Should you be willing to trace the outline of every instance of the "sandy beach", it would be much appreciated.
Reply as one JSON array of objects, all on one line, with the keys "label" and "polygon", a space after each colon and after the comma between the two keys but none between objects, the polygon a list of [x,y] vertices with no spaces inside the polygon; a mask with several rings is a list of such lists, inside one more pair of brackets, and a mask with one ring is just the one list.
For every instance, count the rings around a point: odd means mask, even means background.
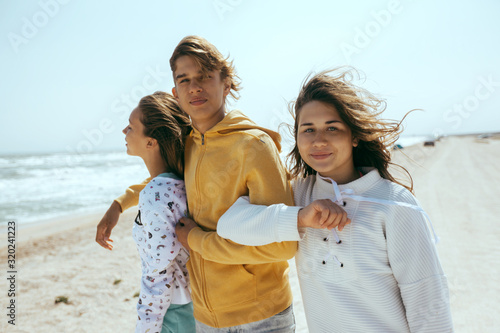
[{"label": "sandy beach", "polygon": [[[8,286],[5,274],[0,285],[2,310],[0,332],[132,332],[135,326],[136,294],[139,290],[140,267],[139,257],[130,232],[136,211],[132,209],[123,214],[112,235],[114,251],[103,250],[94,240],[96,227],[101,214],[58,220],[17,230],[16,265],[18,271],[16,291],[16,326],[7,323]],[[493,138],[479,140],[474,136],[444,137],[431,148],[419,144],[395,153],[394,160],[408,168],[413,177],[416,196],[431,218],[435,229],[441,240],[438,246],[441,261],[449,282],[451,307],[456,332],[498,332],[500,328],[500,287],[497,282],[500,271],[500,241],[500,227],[495,221],[499,221],[500,205],[496,200],[496,193],[500,187],[498,168],[500,164],[500,140]],[[292,260],[290,277],[295,297],[294,301],[298,332],[307,332],[294,264]],[[3,231],[1,262],[7,263],[6,231]],[[54,303],[59,296],[67,297],[67,302]]]}]

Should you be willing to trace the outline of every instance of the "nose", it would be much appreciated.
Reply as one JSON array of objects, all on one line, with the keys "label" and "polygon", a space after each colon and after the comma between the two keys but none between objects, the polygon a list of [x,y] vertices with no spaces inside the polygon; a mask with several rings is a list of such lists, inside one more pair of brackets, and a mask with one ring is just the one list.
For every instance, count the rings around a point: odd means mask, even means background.
[{"label": "nose", "polygon": [[198,80],[191,80],[189,88],[190,93],[196,93],[202,91],[202,88]]},{"label": "nose", "polygon": [[127,133],[127,127],[129,126],[125,127],[122,131],[122,133],[126,135]]},{"label": "nose", "polygon": [[321,131],[318,131],[314,137],[313,141],[313,145],[316,146],[325,146],[327,142],[325,134]]}]

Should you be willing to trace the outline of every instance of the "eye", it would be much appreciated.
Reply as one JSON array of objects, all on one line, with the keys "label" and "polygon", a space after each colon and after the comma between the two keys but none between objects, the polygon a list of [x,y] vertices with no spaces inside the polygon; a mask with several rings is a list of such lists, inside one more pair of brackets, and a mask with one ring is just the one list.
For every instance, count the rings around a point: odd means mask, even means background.
[{"label": "eye", "polygon": [[327,130],[330,131],[337,131],[337,128],[332,126],[330,126],[330,128],[329,126]]},{"label": "eye", "polygon": [[302,132],[306,133],[310,133],[314,132],[313,128],[307,128]]},{"label": "eye", "polygon": [[179,83],[183,83],[188,82],[188,79],[181,79]]}]

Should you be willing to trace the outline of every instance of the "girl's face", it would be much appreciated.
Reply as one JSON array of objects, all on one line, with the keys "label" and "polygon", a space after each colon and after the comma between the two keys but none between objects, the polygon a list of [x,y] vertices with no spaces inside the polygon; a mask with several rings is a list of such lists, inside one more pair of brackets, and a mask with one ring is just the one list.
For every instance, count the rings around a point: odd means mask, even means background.
[{"label": "girl's face", "polygon": [[125,138],[127,149],[127,154],[135,156],[143,157],[147,147],[150,139],[144,135],[144,126],[141,121],[142,113],[139,108],[135,108],[131,113],[128,126],[124,128],[122,132],[126,135]]},{"label": "girl's face", "polygon": [[312,101],[305,104],[299,111],[297,135],[297,146],[302,159],[322,176],[331,178],[339,184],[344,184],[358,178],[357,173],[354,167],[352,151],[353,147],[357,146],[357,140],[353,139],[350,128],[343,122],[337,110],[332,105],[317,101]]}]

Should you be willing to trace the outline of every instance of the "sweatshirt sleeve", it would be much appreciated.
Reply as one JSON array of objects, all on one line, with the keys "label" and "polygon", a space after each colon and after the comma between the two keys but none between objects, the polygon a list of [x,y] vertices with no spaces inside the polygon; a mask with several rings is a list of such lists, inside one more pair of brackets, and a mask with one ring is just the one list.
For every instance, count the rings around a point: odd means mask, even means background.
[{"label": "sweatshirt sleeve", "polygon": [[113,201],[116,201],[121,207],[123,212],[129,208],[138,205],[140,191],[151,181],[151,178],[146,178],[143,182],[139,184],[133,185],[126,189],[125,193],[120,196]]},{"label": "sweatshirt sleeve", "polygon": [[185,215],[186,208],[185,197],[185,192],[174,185],[179,182],[172,181],[171,186],[165,184],[157,178],[155,182],[150,183],[142,194],[141,203],[141,217],[142,227],[134,226],[142,229],[142,236],[138,242],[139,251],[141,256],[143,272],[141,279],[141,289],[137,308],[138,318],[135,332],[160,332],[162,328],[163,318],[169,307],[174,293],[174,279],[182,278],[182,273],[176,272],[175,260],[180,251],[186,251],[178,241],[175,232],[175,225],[180,218]]},{"label": "sweatshirt sleeve", "polygon": [[[245,176],[250,202],[254,204],[267,205],[282,203],[292,206],[293,202],[292,192],[288,179],[288,175],[280,159],[277,148],[271,138],[266,134],[244,143],[245,149],[241,154],[244,158],[242,171]],[[277,243],[261,246],[247,247],[222,238],[214,231],[206,232],[199,228],[195,228],[188,234],[188,242],[191,249],[199,253],[204,259],[225,264],[257,264],[284,261],[293,257],[297,250],[297,242],[295,241]]]},{"label": "sweatshirt sleeve", "polygon": [[[425,218],[422,213],[408,207],[399,207],[394,210],[393,218],[388,218],[386,227],[387,247],[390,264],[398,284],[406,311],[406,316],[411,332],[453,332],[447,280],[441,266],[435,245]],[[406,200],[399,200],[419,205],[408,191]]]},{"label": "sweatshirt sleeve", "polygon": [[238,199],[226,212],[219,220],[217,227],[217,232],[219,236],[233,241],[240,244],[251,246],[258,246],[265,245],[276,242],[291,241],[299,241],[302,239],[297,227],[297,221],[298,211],[302,208],[295,206],[287,206],[283,204],[276,204],[268,206],[260,205],[252,205],[248,196],[245,196]]}]

